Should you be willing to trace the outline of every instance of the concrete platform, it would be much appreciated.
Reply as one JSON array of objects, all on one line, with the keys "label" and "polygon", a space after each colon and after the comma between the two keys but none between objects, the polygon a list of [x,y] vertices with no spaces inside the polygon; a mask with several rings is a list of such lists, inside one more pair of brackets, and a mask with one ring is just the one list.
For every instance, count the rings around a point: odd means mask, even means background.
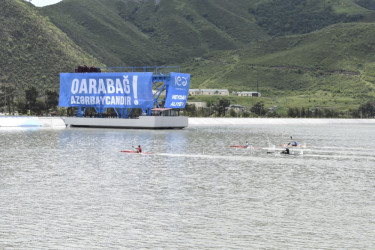
[{"label": "concrete platform", "polygon": [[22,116],[0,116],[0,127],[40,127],[61,128],[65,128],[66,126],[62,118],[60,117],[44,117]]},{"label": "concrete platform", "polygon": [[66,126],[76,127],[80,127],[115,128],[122,128],[145,129],[180,129],[184,128],[188,126],[188,117],[180,116],[140,116],[139,118],[133,119],[106,118],[95,118],[65,117],[64,120]]}]

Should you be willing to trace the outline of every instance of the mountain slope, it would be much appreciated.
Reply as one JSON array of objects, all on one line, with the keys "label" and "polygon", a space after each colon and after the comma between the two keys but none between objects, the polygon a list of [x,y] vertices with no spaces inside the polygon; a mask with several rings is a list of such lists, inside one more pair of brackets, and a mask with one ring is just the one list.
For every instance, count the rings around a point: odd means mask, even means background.
[{"label": "mountain slope", "polygon": [[45,88],[52,88],[56,89],[59,85],[59,72],[72,71],[78,64],[100,64],[99,62],[80,49],[74,42],[51,23],[49,22],[48,18],[44,18],[38,13],[37,9],[30,4],[20,0],[2,0],[0,3],[0,70],[0,83],[11,83],[15,85],[19,94],[27,86],[32,85],[37,86],[42,93]]},{"label": "mountain slope", "polygon": [[374,0],[246,0],[229,1],[225,0],[64,0],[58,4],[41,8],[42,13],[47,16],[62,30],[84,49],[109,65],[116,66],[137,66],[161,64],[180,64],[189,58],[216,51],[239,49],[250,42],[264,40],[271,37],[307,33],[338,23],[353,22],[375,22],[375,12],[370,9]]},{"label": "mountain slope", "polygon": [[333,24],[340,23],[354,22],[373,21],[375,20],[374,12],[360,6],[358,2],[350,0],[297,0],[270,0],[261,2],[256,8],[250,10],[255,16],[257,24],[265,29],[271,35],[282,36],[286,35],[307,33],[318,30]]},{"label": "mountain slope", "polygon": [[244,49],[200,57],[186,63],[182,66],[192,74],[192,88],[220,88],[224,86],[232,91],[256,90],[257,84],[263,96],[276,97],[301,96],[301,98],[314,98],[325,99],[330,102],[337,98],[345,99],[357,104],[362,101],[375,98],[375,41],[375,23],[349,23],[333,25],[313,33],[276,38],[252,44]]},{"label": "mountain slope", "polygon": [[252,21],[253,17],[247,10],[252,4],[245,0],[236,0],[236,4],[223,0],[188,0],[163,0],[159,1],[149,0],[143,1],[109,0],[64,0],[58,4],[42,8],[42,12],[52,20],[56,25],[70,36],[76,43],[81,45],[85,50],[99,58],[109,65],[128,65],[132,66],[180,63],[190,57],[217,50],[235,49],[249,42],[263,39],[268,37],[265,32]]}]

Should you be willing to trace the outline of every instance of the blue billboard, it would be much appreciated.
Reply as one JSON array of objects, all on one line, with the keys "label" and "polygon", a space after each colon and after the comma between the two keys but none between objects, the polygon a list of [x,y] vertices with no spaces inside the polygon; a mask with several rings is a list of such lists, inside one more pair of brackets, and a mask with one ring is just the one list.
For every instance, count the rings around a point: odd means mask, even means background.
[{"label": "blue billboard", "polygon": [[120,73],[60,73],[60,91],[59,106],[66,107],[83,107],[106,108],[153,108],[152,79],[152,72],[125,72]]},{"label": "blue billboard", "polygon": [[185,108],[189,92],[190,78],[190,74],[178,73],[171,72],[171,76],[169,81],[168,82],[168,86],[166,99],[164,107],[167,108]]}]

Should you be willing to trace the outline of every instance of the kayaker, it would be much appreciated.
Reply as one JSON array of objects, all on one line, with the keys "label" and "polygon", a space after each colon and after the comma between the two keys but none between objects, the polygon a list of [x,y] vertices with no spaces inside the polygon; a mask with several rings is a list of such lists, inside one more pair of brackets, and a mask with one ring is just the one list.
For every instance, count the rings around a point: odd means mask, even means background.
[{"label": "kayaker", "polygon": [[290,154],[289,148],[286,148],[285,150],[280,153],[284,154]]},{"label": "kayaker", "polygon": [[140,145],[138,145],[137,149],[136,147],[137,153],[142,153],[142,150]]},{"label": "kayaker", "polygon": [[[292,142],[287,144],[289,145],[287,146],[291,146],[296,147],[298,146],[298,143],[295,141]],[[293,140],[291,135],[290,139]]]}]

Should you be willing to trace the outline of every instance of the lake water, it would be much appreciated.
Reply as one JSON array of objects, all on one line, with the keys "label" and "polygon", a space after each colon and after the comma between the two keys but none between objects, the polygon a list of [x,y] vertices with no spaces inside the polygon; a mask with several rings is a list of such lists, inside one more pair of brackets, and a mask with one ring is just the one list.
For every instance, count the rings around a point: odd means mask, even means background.
[{"label": "lake water", "polygon": [[[195,126],[180,130],[136,130],[68,128],[64,129],[0,128],[0,249],[136,249],[143,248],[176,249],[304,249],[308,248],[321,249],[375,249],[375,126],[363,124],[346,125],[289,125]],[[290,142],[290,137],[307,146],[302,150],[292,150],[295,155],[283,155],[269,148],[280,148],[279,144]],[[121,150],[130,150],[139,144],[152,155],[120,153]],[[257,149],[231,149],[229,145],[243,145],[247,141]]]}]

